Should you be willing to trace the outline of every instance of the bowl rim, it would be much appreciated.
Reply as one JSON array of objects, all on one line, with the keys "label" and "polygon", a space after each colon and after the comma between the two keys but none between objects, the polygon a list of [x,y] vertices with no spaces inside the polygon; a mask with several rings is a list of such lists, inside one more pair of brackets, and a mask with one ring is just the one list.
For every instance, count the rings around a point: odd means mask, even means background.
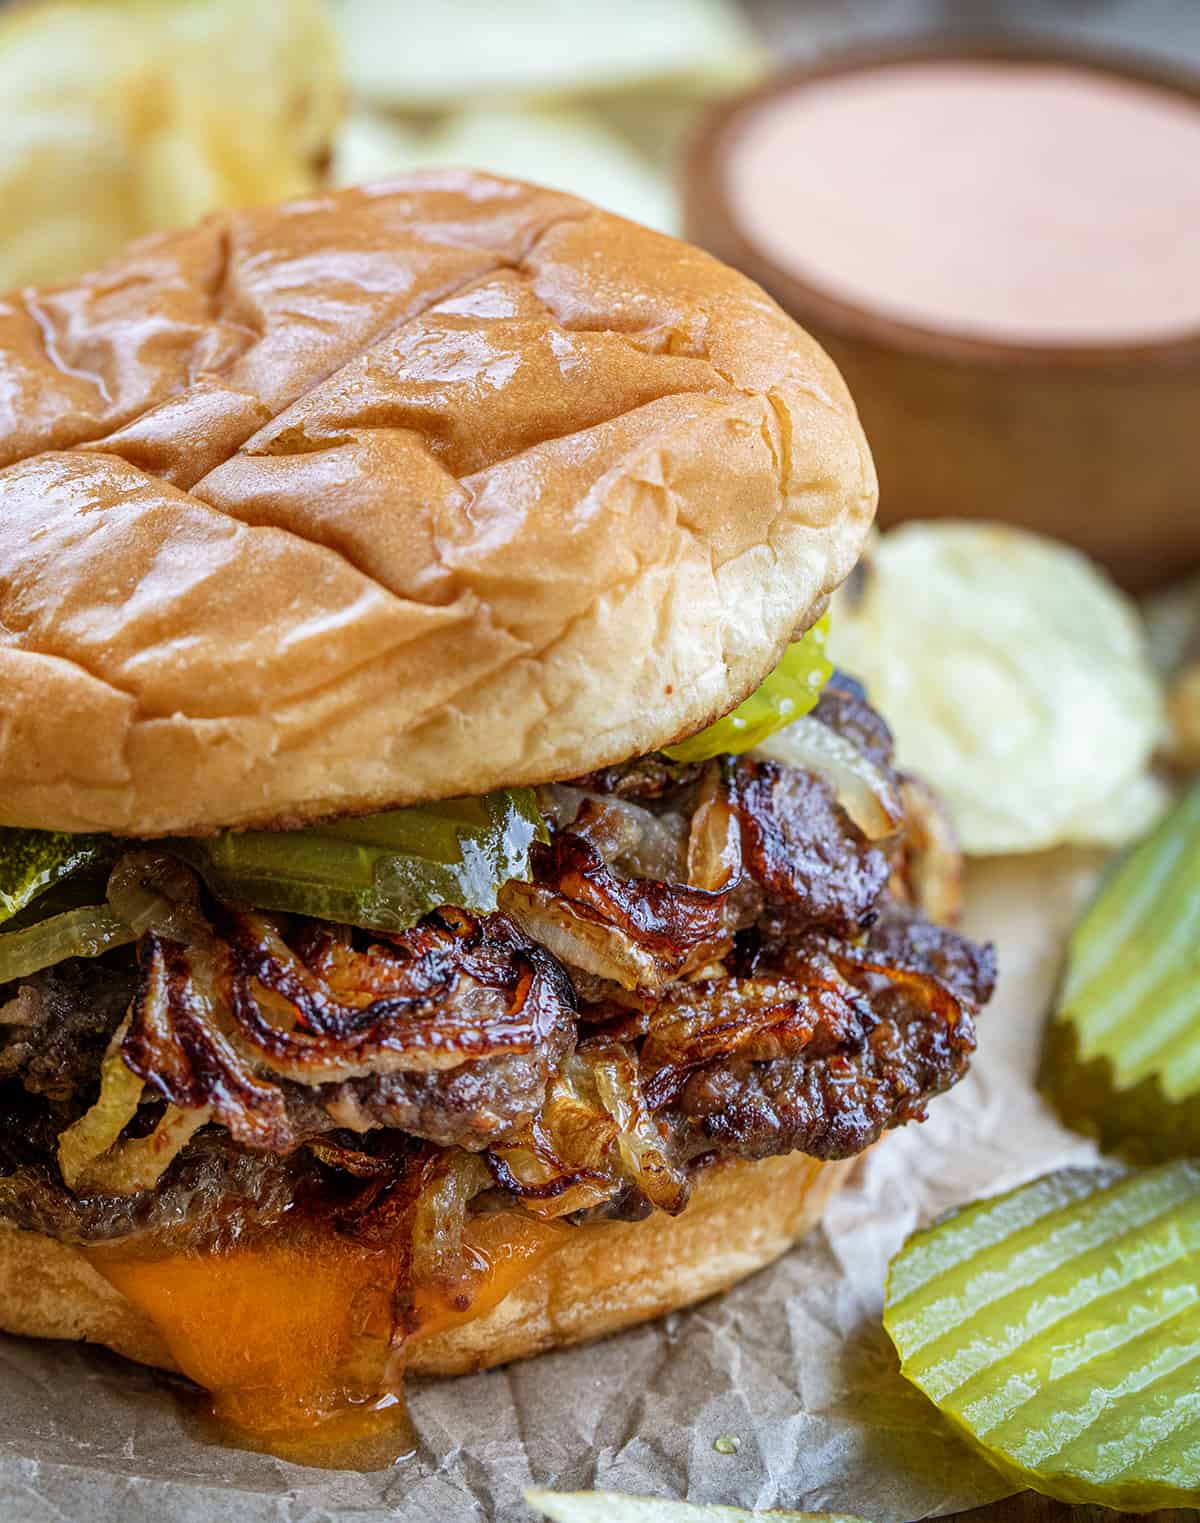
[{"label": "bowl rim", "polygon": [[819,283],[782,268],[743,228],[732,211],[724,165],[730,146],[749,118],[765,104],[814,82],[897,64],[954,60],[1038,63],[1079,68],[1184,96],[1200,111],[1200,74],[1151,55],[1024,34],[932,32],[902,39],[874,40],[825,51],[775,73],[755,88],[710,107],[687,146],[682,164],[686,236],[698,242],[710,241],[719,256],[743,270],[778,299],[799,322],[849,339],[946,361],[987,366],[1022,366],[1041,370],[1060,370],[1188,367],[1200,361],[1200,325],[1169,337],[1124,341],[1108,339],[1062,342],[1000,339],[928,326],[899,318],[841,296]]}]

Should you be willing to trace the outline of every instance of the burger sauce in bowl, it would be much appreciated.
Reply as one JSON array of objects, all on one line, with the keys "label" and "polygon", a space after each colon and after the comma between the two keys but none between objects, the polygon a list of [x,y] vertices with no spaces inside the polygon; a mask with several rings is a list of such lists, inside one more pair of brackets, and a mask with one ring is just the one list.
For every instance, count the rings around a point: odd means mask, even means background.
[{"label": "burger sauce in bowl", "polygon": [[920,60],[832,76],[774,98],[748,119],[729,152],[730,203],[746,234],[783,267],[851,302],[917,326],[1008,342],[1079,344],[1170,338],[1200,329],[1200,108],[1146,83],[1062,65],[963,59]]},{"label": "burger sauce in bowl", "polygon": [[883,524],[911,517],[975,517],[1013,522],[1071,541],[1100,559],[1129,587],[1151,586],[1200,563],[1200,81],[1143,63],[1011,43],[933,42],[848,55],[804,67],[713,113],[690,156],[686,189],[687,235],[753,276],[829,350],[850,387],[879,467]]}]

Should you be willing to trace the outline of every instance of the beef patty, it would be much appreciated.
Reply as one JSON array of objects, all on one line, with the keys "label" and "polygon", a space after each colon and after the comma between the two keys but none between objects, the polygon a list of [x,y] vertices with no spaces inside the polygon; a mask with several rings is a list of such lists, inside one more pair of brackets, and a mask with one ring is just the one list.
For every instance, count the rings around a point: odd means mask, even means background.
[{"label": "beef patty", "polygon": [[[868,841],[822,775],[749,755],[681,766],[655,755],[541,791],[551,841],[534,852],[532,883],[507,885],[499,912],[480,916],[447,907],[405,933],[381,935],[294,917],[241,913],[205,900],[211,936],[197,949],[148,932],[135,950],[67,962],[0,992],[0,1217],[79,1241],[190,1221],[211,1234],[240,1213],[268,1220],[299,1192],[336,1197],[347,1176],[367,1177],[399,1147],[482,1154],[500,1196],[570,1217],[683,1209],[690,1175],[708,1159],[801,1151],[820,1158],[847,1158],[886,1129],[922,1117],[928,1100],[961,1078],[974,1045],[974,1017],[993,989],[993,953],[924,918],[906,876],[906,829]],[[109,1045],[146,1085],[126,1141],[190,1115],[204,1121],[155,1184],[131,1191],[64,1184],[56,1159],[57,1136],[95,1104]],[[855,684],[839,678],[825,692],[814,716],[850,743],[885,787],[894,788],[890,734]]]}]

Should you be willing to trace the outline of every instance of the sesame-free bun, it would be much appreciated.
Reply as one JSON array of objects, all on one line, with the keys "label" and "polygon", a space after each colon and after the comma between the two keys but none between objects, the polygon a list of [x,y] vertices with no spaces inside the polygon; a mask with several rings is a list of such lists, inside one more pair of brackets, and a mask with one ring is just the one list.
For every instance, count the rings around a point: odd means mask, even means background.
[{"label": "sesame-free bun", "polygon": [[219,214],[192,230],[143,241],[101,272],[59,289],[22,291],[0,307],[0,824],[147,835],[306,819],[562,778],[655,749],[702,727],[751,692],[852,567],[875,509],[875,473],[850,397],[830,360],[756,285],[701,252],[557,193],[464,171],[416,175],[259,211]]},{"label": "sesame-free bun", "polygon": [[[560,1248],[539,1262],[493,1310],[458,1327],[415,1341],[405,1360],[409,1372],[430,1375],[459,1375],[607,1334],[709,1297],[774,1260],[819,1220],[826,1202],[854,1162],[824,1163],[796,1154],[756,1162],[730,1161],[714,1165],[701,1175],[688,1209],[675,1219],[657,1213],[641,1222],[573,1227]],[[0,1224],[0,1330],[27,1336],[96,1342],[139,1362],[174,1371],[180,1367],[159,1331],[70,1245]]]}]

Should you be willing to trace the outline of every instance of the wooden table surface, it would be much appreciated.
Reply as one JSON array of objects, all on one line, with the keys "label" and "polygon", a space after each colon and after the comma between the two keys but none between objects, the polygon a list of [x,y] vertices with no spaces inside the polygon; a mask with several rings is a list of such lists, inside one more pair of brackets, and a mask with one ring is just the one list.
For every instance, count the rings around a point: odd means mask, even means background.
[{"label": "wooden table surface", "polygon": [[[1095,1506],[1070,1506],[1028,1491],[986,1506],[952,1515],[957,1523],[1119,1523],[1123,1515]],[[1167,1509],[1140,1515],[1145,1523],[1198,1523],[1200,1512],[1192,1509]]]}]

